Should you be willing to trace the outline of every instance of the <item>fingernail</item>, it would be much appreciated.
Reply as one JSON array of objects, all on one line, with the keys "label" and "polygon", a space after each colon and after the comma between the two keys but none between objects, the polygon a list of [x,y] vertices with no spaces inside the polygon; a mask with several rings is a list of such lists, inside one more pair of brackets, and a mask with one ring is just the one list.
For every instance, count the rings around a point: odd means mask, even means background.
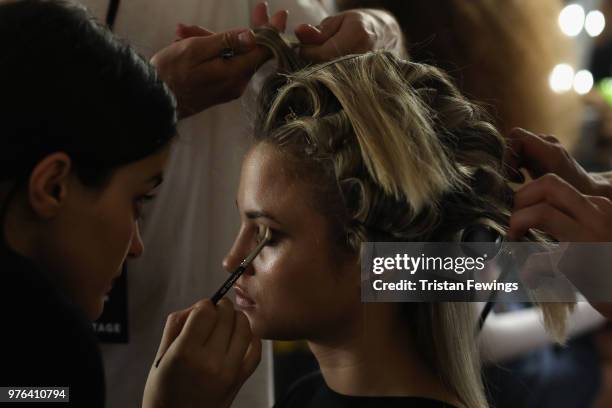
[{"label": "fingernail", "polygon": [[239,33],[238,37],[238,41],[241,48],[242,49],[248,49],[253,46],[255,42],[255,38],[254,33],[252,30],[247,30],[240,33]]},{"label": "fingernail", "polygon": [[320,26],[314,26],[310,24],[307,24],[307,28],[308,27],[318,32],[318,33],[322,33],[321,32]]}]

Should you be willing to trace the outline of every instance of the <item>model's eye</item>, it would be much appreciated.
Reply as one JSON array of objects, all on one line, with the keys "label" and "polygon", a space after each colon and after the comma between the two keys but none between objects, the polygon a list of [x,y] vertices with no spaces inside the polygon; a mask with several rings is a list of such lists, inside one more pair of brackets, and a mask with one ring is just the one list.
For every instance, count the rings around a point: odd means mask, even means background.
[{"label": "model's eye", "polygon": [[135,218],[140,221],[144,219],[143,215],[143,211],[145,204],[153,200],[156,196],[153,194],[148,194],[138,197],[135,201],[134,206],[134,210]]},{"label": "model's eye", "polygon": [[258,244],[259,243],[264,239],[266,233],[266,229],[270,229],[270,237],[267,244],[269,246],[276,244],[276,240],[277,238],[278,232],[274,230],[268,226],[268,227],[260,225],[257,230],[257,234],[256,239]]}]

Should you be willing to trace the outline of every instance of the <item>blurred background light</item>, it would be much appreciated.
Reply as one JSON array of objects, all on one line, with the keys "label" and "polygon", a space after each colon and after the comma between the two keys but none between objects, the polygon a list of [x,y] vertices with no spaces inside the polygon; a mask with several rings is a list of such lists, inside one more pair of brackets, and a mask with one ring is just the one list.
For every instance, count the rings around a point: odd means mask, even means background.
[{"label": "blurred background light", "polygon": [[571,37],[577,36],[582,30],[584,26],[585,22],[585,12],[583,7],[577,4],[572,4],[565,7],[560,13],[558,22],[561,29],[563,33]]},{"label": "blurred background light", "polygon": [[590,71],[586,70],[579,70],[574,77],[574,81],[573,85],[574,89],[578,94],[583,95],[587,94],[593,87],[594,81],[593,76]]},{"label": "blurred background light", "polygon": [[549,83],[552,90],[557,93],[561,93],[569,91],[572,87],[574,80],[574,69],[570,65],[566,64],[558,64],[553,70],[549,78]]},{"label": "blurred background light", "polygon": [[605,18],[603,13],[599,10],[595,10],[590,12],[586,15],[584,26],[585,24],[585,29],[588,34],[592,37],[596,37],[600,35],[603,31],[605,27]]}]

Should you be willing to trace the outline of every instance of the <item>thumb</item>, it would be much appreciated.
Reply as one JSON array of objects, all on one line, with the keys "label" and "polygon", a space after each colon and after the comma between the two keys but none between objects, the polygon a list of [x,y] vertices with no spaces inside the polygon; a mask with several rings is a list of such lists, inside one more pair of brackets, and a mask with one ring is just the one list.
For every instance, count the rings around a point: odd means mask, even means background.
[{"label": "thumb", "polygon": [[320,45],[324,43],[326,39],[323,35],[319,29],[309,24],[302,24],[295,28],[295,34],[300,43],[307,45]]}]

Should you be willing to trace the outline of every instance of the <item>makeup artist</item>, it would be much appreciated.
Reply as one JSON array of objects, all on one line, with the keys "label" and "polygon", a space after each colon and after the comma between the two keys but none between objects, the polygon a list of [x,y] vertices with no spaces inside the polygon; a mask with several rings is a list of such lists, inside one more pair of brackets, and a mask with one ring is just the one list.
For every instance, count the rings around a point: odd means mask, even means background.
[{"label": "makeup artist", "polygon": [[[0,101],[0,263],[1,267],[0,302],[0,387],[25,390],[28,397],[31,387],[67,387],[63,394],[45,401],[69,398],[68,407],[105,407],[104,373],[99,349],[90,322],[101,314],[104,301],[126,258],[138,258],[144,250],[140,236],[139,219],[144,203],[153,198],[162,180],[171,142],[176,134],[175,99],[150,65],[96,22],[79,6],[58,0],[24,0],[0,2],[0,88],[3,92]],[[208,301],[201,301],[190,308],[169,316],[158,353],[165,357],[147,383],[143,407],[227,406],[239,387],[257,365],[261,349],[260,341],[252,338],[247,319],[225,299],[216,308]],[[18,394],[3,389],[0,401],[11,402],[7,397]],[[46,405],[38,398],[35,406]]]}]

